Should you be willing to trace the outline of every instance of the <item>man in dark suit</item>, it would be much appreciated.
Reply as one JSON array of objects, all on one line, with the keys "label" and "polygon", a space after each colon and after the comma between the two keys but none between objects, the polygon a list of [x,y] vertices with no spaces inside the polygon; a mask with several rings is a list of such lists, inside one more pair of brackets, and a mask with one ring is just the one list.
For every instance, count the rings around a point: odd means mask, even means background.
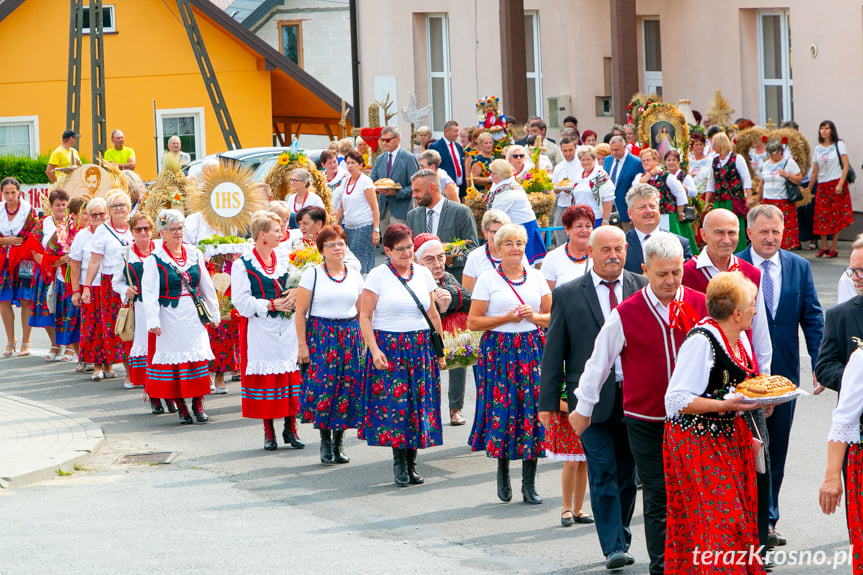
[{"label": "man in dark suit", "polygon": [[[624,232],[614,226],[602,226],[592,231],[589,252],[594,268],[584,277],[557,286],[553,292],[551,313],[542,365],[539,410],[540,421],[547,426],[553,413],[559,410],[561,382],[565,380],[569,411],[576,408],[575,390],[586,363],[593,351],[594,341],[608,316],[618,303],[634,294],[649,282],[645,277],[624,270],[626,248]],[[627,552],[631,541],[630,523],[634,509],[636,496],[635,467],[623,418],[621,385],[622,371],[618,360],[601,391],[598,402],[593,409],[591,423],[581,436],[588,467],[591,506],[607,569],[617,569],[635,562]]]},{"label": "man in dark suit", "polygon": [[370,176],[374,182],[382,178],[388,178],[400,185],[402,189],[378,189],[378,199],[381,229],[385,230],[390,223],[405,223],[407,214],[411,204],[411,189],[410,178],[419,169],[416,157],[412,154],[400,148],[400,132],[396,126],[384,126],[379,140],[384,151],[376,160],[372,168]]},{"label": "man in dark suit", "polygon": [[[627,212],[633,226],[626,234],[627,249],[625,269],[638,274],[642,273],[642,265],[644,261],[642,245],[646,239],[659,230],[660,218],[661,214],[659,209],[660,193],[655,187],[649,184],[637,184],[630,189],[626,195]],[[692,258],[689,240],[682,236],[674,234],[679,240],[682,246],[684,262]]]},{"label": "man in dark suit", "polygon": [[858,295],[826,311],[825,318],[824,332],[815,367],[815,374],[817,382],[824,387],[840,392],[840,385],[843,372],[850,356],[858,347],[863,347],[863,296],[863,269],[863,233],[852,243],[852,250],[849,260],[850,275]]},{"label": "man in dark suit", "polygon": [[457,121],[453,120],[449,120],[444,124],[443,137],[432,143],[428,148],[435,150],[440,154],[441,160],[440,166],[450,177],[455,182],[459,189],[459,194],[462,198],[466,192],[465,159],[465,155],[463,147],[457,142],[459,131],[459,125]]},{"label": "man in dark suit", "polygon": [[[478,240],[475,220],[471,211],[467,206],[446,199],[439,188],[439,178],[435,170],[420,170],[413,175],[411,179],[413,198],[418,206],[407,213],[407,224],[415,236],[427,232],[438,236],[444,244],[456,239],[469,240],[469,249],[477,247]],[[455,257],[452,265],[446,268],[460,283],[467,255],[467,251],[463,255]]]},{"label": "man in dark suit", "polygon": [[[780,250],[783,234],[784,222],[782,212],[775,206],[763,204],[750,209],[747,218],[747,233],[751,244],[738,256],[761,270],[761,291],[764,295],[769,331],[773,348],[770,373],[784,376],[799,386],[800,379],[798,326],[802,328],[812,365],[816,364],[824,326],[824,320],[808,261],[788,251]],[[768,446],[770,463],[771,491],[769,513],[768,548],[783,545],[787,542],[774,530],[779,517],[778,498],[783,478],[789,440],[796,400],[775,406],[772,415],[766,419],[769,438]]]},{"label": "man in dark suit", "polygon": [[626,141],[622,136],[616,136],[611,138],[609,145],[611,149],[611,154],[605,158],[603,167],[616,187],[615,199],[616,209],[620,213],[621,222],[625,223],[625,229],[629,229],[629,218],[627,214],[626,195],[636,175],[642,172],[642,165],[640,160],[628,152]]}]

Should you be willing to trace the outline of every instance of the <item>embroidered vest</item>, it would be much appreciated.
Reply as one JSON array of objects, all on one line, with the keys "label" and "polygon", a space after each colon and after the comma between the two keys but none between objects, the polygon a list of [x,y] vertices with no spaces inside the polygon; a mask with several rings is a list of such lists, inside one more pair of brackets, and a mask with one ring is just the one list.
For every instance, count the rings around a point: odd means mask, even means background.
[{"label": "embroidered vest", "polygon": [[720,159],[718,155],[714,158],[712,163],[715,185],[714,202],[726,201],[735,198],[744,198],[744,191],[742,181],[739,173],[736,167],[736,155],[732,152],[728,160],[724,166],[719,167]]},{"label": "embroidered vest", "polygon": [[[256,299],[274,300],[282,296],[283,290],[288,274],[287,272],[277,279],[270,278],[254,266],[250,259],[243,257],[243,262],[248,276],[252,296]],[[280,312],[274,310],[266,312],[269,317],[278,317]]]},{"label": "embroidered vest", "polygon": [[659,205],[661,214],[671,214],[676,212],[676,201],[667,184],[666,179],[670,174],[665,171],[660,174],[651,178],[649,183],[656,188],[660,193],[660,203]]},{"label": "embroidered vest", "polygon": [[[157,257],[155,259],[159,274],[159,303],[164,307],[172,307],[176,308],[180,300],[183,284],[179,274],[176,270],[173,264],[167,264]],[[189,284],[194,291],[195,295],[199,295],[200,269],[198,265],[192,265],[184,273]]]},{"label": "embroidered vest", "polygon": [[134,287],[138,291],[138,295],[132,300],[138,302],[142,301],[142,294],[141,281],[143,274],[143,262],[127,262],[124,271],[123,269],[124,277],[128,283],[130,281],[130,287]]}]

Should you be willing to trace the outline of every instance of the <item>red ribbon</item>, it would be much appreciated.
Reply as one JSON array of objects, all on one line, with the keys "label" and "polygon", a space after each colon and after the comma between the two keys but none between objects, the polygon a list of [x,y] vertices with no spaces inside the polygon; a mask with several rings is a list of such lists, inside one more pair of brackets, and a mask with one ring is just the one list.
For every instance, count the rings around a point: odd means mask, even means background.
[{"label": "red ribbon", "polygon": [[699,320],[698,315],[692,306],[687,302],[680,300],[672,300],[669,306],[669,311],[670,327],[673,329],[680,329],[688,333]]}]

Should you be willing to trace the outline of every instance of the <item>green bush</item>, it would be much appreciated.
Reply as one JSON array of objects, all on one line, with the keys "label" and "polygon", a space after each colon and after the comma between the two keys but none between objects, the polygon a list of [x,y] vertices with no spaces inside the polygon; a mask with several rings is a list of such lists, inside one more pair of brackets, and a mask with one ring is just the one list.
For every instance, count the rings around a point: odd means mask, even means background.
[{"label": "green bush", "polygon": [[[34,159],[29,157],[13,156],[0,156],[0,179],[7,177],[15,177],[23,184],[41,184],[48,183],[48,178],[46,172],[48,161],[50,157],[48,154],[43,154]],[[82,163],[87,163],[86,159],[82,158]]]}]

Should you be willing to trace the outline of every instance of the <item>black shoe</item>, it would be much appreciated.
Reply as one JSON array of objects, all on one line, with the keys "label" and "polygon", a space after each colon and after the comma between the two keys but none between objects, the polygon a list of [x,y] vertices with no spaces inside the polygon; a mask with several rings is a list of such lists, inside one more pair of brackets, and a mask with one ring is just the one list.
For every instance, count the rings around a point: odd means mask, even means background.
[{"label": "black shoe", "polygon": [[192,410],[198,423],[208,422],[209,416],[204,412],[203,403],[203,396],[199,396],[192,399]]},{"label": "black shoe", "polygon": [[573,512],[570,510],[564,510],[561,515],[560,521],[563,527],[567,527],[572,526],[575,522]]},{"label": "black shoe", "polygon": [[522,490],[523,502],[534,505],[541,504],[542,499],[535,489],[535,478],[538,459],[522,460]]},{"label": "black shoe", "polygon": [[162,406],[161,400],[159,399],[150,398],[150,403],[153,414],[164,414],[164,409]]},{"label": "black shoe", "polygon": [[277,443],[272,419],[264,419],[263,422],[265,437],[264,449],[270,451],[277,450]]},{"label": "black shoe", "polygon": [[296,427],[296,419],[293,417],[284,417],[285,427],[283,433],[283,439],[285,444],[289,444],[296,449],[302,449],[306,446],[298,437]]},{"label": "black shoe", "polygon": [[333,437],[333,446],[332,453],[336,464],[345,464],[350,462],[350,458],[343,452],[343,442],[344,430],[337,430],[332,433]]},{"label": "black shoe", "polygon": [[177,410],[174,400],[169,399],[165,399],[164,401],[166,406],[169,413],[175,413]]},{"label": "black shoe", "polygon": [[768,529],[767,543],[766,546],[768,549],[776,547],[783,546],[787,544],[787,539],[783,537],[776,531],[774,527],[770,526]]},{"label": "black shoe", "polygon": [[765,571],[770,572],[776,567],[774,560],[767,557],[764,557],[762,560]]},{"label": "black shoe", "polygon": [[408,449],[406,451],[407,469],[410,483],[416,485],[424,483],[424,479],[416,470],[417,449]]},{"label": "black shoe", "polygon": [[510,482],[509,463],[509,459],[505,458],[498,458],[497,481],[497,495],[502,502],[509,502],[512,498],[512,491]]},{"label": "black shoe", "polygon": [[399,486],[407,486],[410,481],[407,465],[407,457],[404,449],[392,448],[394,461],[393,467],[395,484]]},{"label": "black shoe", "polygon": [[605,566],[607,570],[616,570],[635,563],[635,559],[633,557],[622,551],[615,551],[607,556]]},{"label": "black shoe", "polygon": [[327,429],[320,429],[320,459],[322,464],[331,465],[335,463],[331,430]]},{"label": "black shoe", "polygon": [[173,400],[177,408],[177,412],[179,416],[180,423],[183,425],[192,424],[193,420],[191,415],[188,410],[187,404],[183,398]]}]

